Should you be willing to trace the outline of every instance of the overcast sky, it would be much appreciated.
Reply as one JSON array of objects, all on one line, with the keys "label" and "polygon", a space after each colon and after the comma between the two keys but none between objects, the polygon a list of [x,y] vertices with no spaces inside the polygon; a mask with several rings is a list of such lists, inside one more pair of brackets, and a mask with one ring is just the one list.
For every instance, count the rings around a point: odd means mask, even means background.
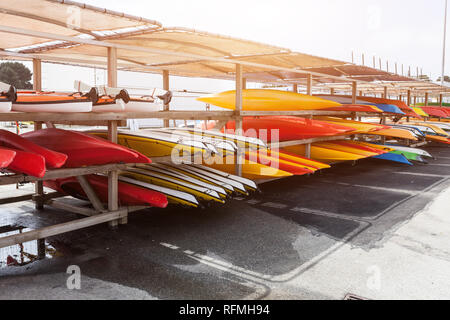
[{"label": "overcast sky", "polygon": [[416,67],[422,68],[425,74],[431,74],[434,81],[441,73],[444,9],[445,0],[339,0],[229,0],[225,1],[213,0],[172,0],[156,1],[134,0],[121,1],[113,0],[84,0],[86,3],[159,21],[165,26],[177,26],[195,28],[206,31],[223,34],[285,47],[297,51],[351,62],[351,51],[355,52],[356,62],[360,63],[361,52],[366,54],[366,65],[372,66],[372,56],[383,58],[383,68],[387,68],[384,61],[389,60],[391,72],[395,62],[411,67],[415,76]]}]

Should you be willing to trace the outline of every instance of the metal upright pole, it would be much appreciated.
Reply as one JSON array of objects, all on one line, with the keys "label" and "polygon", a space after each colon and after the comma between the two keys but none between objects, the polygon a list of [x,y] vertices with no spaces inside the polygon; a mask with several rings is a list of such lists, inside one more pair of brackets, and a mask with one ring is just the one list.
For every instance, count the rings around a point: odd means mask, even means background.
[{"label": "metal upright pole", "polygon": [[442,87],[444,85],[445,67],[446,46],[446,38],[447,20],[447,14],[448,0],[445,0],[445,4],[444,23],[444,29],[443,48],[442,67],[441,79],[441,83]]}]

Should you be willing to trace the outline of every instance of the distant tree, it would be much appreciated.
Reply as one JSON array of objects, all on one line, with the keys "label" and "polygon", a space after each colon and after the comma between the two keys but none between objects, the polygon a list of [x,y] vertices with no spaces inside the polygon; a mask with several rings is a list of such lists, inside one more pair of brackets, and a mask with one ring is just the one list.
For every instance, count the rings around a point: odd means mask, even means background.
[{"label": "distant tree", "polygon": [[[450,82],[450,77],[446,75],[444,77],[444,81],[446,82]],[[441,82],[441,78],[440,76],[437,80],[437,82]]]},{"label": "distant tree", "polygon": [[18,62],[7,62],[0,64],[0,81],[11,85],[19,89],[31,89],[34,87],[31,83],[32,74],[30,70],[23,64]]}]

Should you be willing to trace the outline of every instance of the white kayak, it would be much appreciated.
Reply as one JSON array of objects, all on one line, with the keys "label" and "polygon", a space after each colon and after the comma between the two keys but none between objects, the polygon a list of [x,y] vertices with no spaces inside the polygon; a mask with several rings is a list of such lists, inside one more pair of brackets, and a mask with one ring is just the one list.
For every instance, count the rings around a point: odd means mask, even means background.
[{"label": "white kayak", "polygon": [[0,101],[0,112],[2,113],[6,112],[10,112],[12,108],[12,102],[10,101]]},{"label": "white kayak", "polygon": [[25,112],[42,112],[57,113],[92,112],[92,102],[88,101],[77,101],[73,100],[63,101],[52,101],[50,100],[43,102],[42,101],[36,102],[19,102],[17,101],[12,104],[12,111]]}]

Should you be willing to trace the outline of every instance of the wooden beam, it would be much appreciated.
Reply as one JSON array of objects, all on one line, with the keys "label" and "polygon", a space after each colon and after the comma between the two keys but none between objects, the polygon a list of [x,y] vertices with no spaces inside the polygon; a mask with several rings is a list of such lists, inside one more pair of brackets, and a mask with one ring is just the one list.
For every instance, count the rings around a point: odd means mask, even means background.
[{"label": "wooden beam", "polygon": [[[163,75],[163,89],[169,91],[170,89],[170,84],[169,71],[167,70],[163,70],[162,77]],[[170,119],[164,119],[164,127],[169,127],[170,125]],[[163,108],[164,111],[168,111],[170,110],[170,106],[169,104],[165,104]]]},{"label": "wooden beam", "polygon": [[91,185],[88,181],[85,176],[78,176],[77,179],[88,198],[96,211],[100,213],[105,211],[105,210],[102,203],[97,196],[97,195]]},{"label": "wooden beam", "polygon": [[408,90],[407,93],[407,105],[410,106],[411,104],[411,90]]},{"label": "wooden beam", "polygon": [[354,81],[352,83],[352,104],[356,104],[357,98],[357,83],[358,82]]},{"label": "wooden beam", "polygon": [[293,84],[293,89],[292,87],[293,92],[298,93],[298,84],[294,83],[296,84]]},{"label": "wooden beam", "polygon": [[108,87],[116,88],[118,86],[117,77],[117,49],[112,47],[108,47],[107,52],[107,78],[108,76],[107,83]]},{"label": "wooden beam", "polygon": [[[36,181],[35,184],[35,195],[34,193],[35,201],[35,206],[36,210],[42,210],[44,207],[43,198],[44,194],[43,181]],[[34,122],[34,131],[37,131],[42,129],[42,122]]]},{"label": "wooden beam", "polygon": [[0,238],[0,248],[2,248],[39,239],[43,239],[60,234],[69,232],[104,223],[111,221],[117,220],[127,215],[127,209],[101,214],[64,223],[42,228],[18,234]]},{"label": "wooden beam", "polygon": [[311,75],[313,74],[308,74],[307,77],[307,81],[306,94],[308,95],[312,95],[313,76]]},{"label": "wooden beam", "polygon": [[247,80],[248,79],[244,78],[242,80],[242,89],[245,90],[247,89]]},{"label": "wooden beam", "polygon": [[[118,210],[119,205],[118,200],[119,202],[118,195],[118,170],[111,170],[108,175],[108,210],[112,212]],[[114,143],[117,143],[117,123],[114,121],[110,121],[108,128],[108,140]],[[116,227],[120,221],[111,221],[109,224],[110,227]],[[127,223],[124,219],[122,223]]]},{"label": "wooden beam", "polygon": [[[235,83],[235,89],[236,93],[235,102],[235,112],[237,117],[235,121],[236,125],[235,126],[236,130],[235,135],[243,135],[242,129],[243,127],[241,114],[243,103],[243,95],[242,90],[243,86],[242,69],[243,69],[241,64],[236,64]],[[238,147],[236,155],[237,158],[235,162],[236,163],[235,170],[236,175],[242,176],[242,160],[243,154],[240,147]]]},{"label": "wooden beam", "polygon": [[385,85],[383,95],[384,100],[385,99],[387,99],[388,94],[388,90],[386,89],[388,89]]},{"label": "wooden beam", "polygon": [[443,95],[442,92],[439,96],[439,104],[441,108],[443,105]]},{"label": "wooden beam", "polygon": [[335,89],[334,88],[330,88],[330,94],[333,95],[335,94]]},{"label": "wooden beam", "polygon": [[39,59],[33,59],[33,90],[38,91],[42,91],[42,61]]},{"label": "wooden beam", "polygon": [[425,106],[428,106],[429,102],[429,93],[427,92],[425,92],[425,102],[424,100]]}]

